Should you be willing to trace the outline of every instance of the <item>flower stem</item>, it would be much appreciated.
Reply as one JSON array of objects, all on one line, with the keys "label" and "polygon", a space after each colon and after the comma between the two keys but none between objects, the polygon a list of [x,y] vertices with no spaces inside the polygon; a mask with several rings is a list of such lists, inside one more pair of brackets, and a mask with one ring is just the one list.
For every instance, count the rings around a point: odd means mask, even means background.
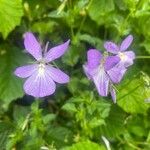
[{"label": "flower stem", "polygon": [[150,59],[150,56],[137,56],[136,59]]}]

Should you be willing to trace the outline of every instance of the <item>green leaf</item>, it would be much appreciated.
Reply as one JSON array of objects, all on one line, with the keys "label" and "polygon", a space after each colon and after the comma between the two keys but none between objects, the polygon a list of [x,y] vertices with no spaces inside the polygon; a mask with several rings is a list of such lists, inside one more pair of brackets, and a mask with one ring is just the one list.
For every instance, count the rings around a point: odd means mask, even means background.
[{"label": "green leaf", "polygon": [[58,148],[59,147],[63,146],[68,145],[68,144],[73,138],[72,132],[67,128],[60,126],[62,127],[53,127],[49,128],[47,133],[46,138],[47,143],[52,144],[55,146],[55,144]]},{"label": "green leaf", "polygon": [[69,147],[63,148],[60,150],[106,150],[104,146],[96,144],[96,143],[89,141],[81,141],[83,142],[79,142],[75,144],[73,144],[73,145]]},{"label": "green leaf", "polygon": [[112,105],[109,115],[106,119],[105,121],[106,123],[101,129],[103,134],[108,136],[111,137],[115,137],[121,133],[123,133],[124,129],[124,128],[125,112],[117,106],[116,105]]},{"label": "green leaf", "polygon": [[6,38],[11,31],[18,25],[20,24],[21,18],[23,15],[22,0],[14,0],[10,1],[4,0],[0,0],[0,32],[1,32],[4,39],[6,39]]},{"label": "green leaf", "polygon": [[22,65],[23,63],[24,65],[26,64],[28,60],[26,56],[20,50],[16,48],[11,46],[12,45],[7,45],[9,46],[1,46],[0,49],[1,54],[0,57],[0,62],[1,66],[0,71],[0,99],[4,101],[5,101],[5,105],[9,104],[12,100],[16,99],[23,96],[24,95],[23,88],[22,79],[20,79],[14,75],[14,71],[17,67]]},{"label": "green leaf", "polygon": [[70,112],[76,112],[77,110],[75,106],[75,104],[71,103],[65,103],[67,104],[63,105],[62,109],[67,111]]},{"label": "green leaf", "polygon": [[99,20],[102,18],[100,17],[106,15],[106,13],[108,13],[114,10],[115,9],[113,0],[93,0],[88,10],[89,14],[89,15],[91,18],[91,19],[95,21],[99,24]]},{"label": "green leaf", "polygon": [[131,81],[127,81],[129,82],[125,84],[122,89],[119,90],[118,97],[118,105],[127,112],[130,113],[142,113],[140,114],[146,113],[147,109],[149,108],[149,104],[145,102],[145,100],[147,97],[147,89],[146,91],[145,86],[143,80],[138,79],[134,79]]}]

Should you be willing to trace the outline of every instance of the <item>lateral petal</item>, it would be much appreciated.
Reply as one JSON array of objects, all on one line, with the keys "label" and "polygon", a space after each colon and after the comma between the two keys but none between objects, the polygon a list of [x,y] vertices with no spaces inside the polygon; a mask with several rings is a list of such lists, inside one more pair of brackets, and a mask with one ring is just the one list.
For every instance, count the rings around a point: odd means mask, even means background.
[{"label": "lateral petal", "polygon": [[38,65],[37,64],[34,64],[30,65],[23,66],[16,68],[16,70],[14,72],[15,75],[21,78],[26,78],[32,75],[37,69]]}]

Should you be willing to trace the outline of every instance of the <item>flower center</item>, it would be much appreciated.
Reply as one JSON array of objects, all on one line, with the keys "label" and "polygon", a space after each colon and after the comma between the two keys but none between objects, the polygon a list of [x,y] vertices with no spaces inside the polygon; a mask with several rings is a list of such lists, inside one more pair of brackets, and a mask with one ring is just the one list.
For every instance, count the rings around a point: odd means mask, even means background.
[{"label": "flower center", "polygon": [[40,76],[44,75],[45,69],[45,63],[41,62],[40,63],[38,66],[38,73]]},{"label": "flower center", "polygon": [[124,53],[120,52],[118,53],[120,54],[118,54],[121,60],[124,61],[126,60],[126,55]]}]

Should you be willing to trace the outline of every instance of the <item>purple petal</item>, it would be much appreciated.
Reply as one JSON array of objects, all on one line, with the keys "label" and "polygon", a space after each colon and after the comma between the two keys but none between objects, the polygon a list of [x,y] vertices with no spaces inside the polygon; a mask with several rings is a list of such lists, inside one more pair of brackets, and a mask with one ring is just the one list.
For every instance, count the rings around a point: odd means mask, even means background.
[{"label": "purple petal", "polygon": [[115,54],[117,54],[119,52],[119,48],[115,43],[111,42],[105,42],[104,44],[104,48],[109,52]]},{"label": "purple petal", "polygon": [[15,75],[21,78],[26,78],[30,76],[36,71],[38,66],[35,64],[31,65],[28,65],[16,68],[16,70],[14,72]]},{"label": "purple petal", "polygon": [[114,88],[113,87],[110,91],[110,93],[112,97],[113,102],[116,103],[116,92]]},{"label": "purple petal", "polygon": [[120,49],[120,51],[125,51],[131,44],[133,40],[133,37],[134,36],[130,35],[126,37],[121,44]]},{"label": "purple petal", "polygon": [[111,69],[112,68],[117,64],[119,63],[120,59],[118,56],[109,56],[106,58],[105,65],[104,63],[105,69],[106,71]]},{"label": "purple petal", "polygon": [[119,65],[117,65],[108,71],[107,70],[107,74],[108,74],[110,78],[113,83],[119,83],[122,79],[127,69],[125,67],[118,64]]},{"label": "purple petal", "polygon": [[118,58],[119,56],[121,60],[120,63],[120,64],[124,66],[124,67],[128,67],[132,65],[133,64],[133,60],[135,57],[135,56],[134,52],[130,51],[126,52],[122,52],[118,54]]},{"label": "purple petal", "polygon": [[100,63],[102,56],[101,52],[95,49],[90,49],[89,51],[88,49],[87,56],[87,63],[89,68],[93,68],[93,69],[97,67]]},{"label": "purple petal", "polygon": [[89,70],[87,64],[85,64],[84,66],[83,64],[83,69],[85,74],[89,80],[92,78],[92,77],[89,72]]},{"label": "purple petal", "polygon": [[70,40],[68,40],[68,41],[62,44],[52,48],[46,53],[45,54],[44,58],[46,61],[47,62],[53,61],[54,60],[60,57],[67,51],[69,44]]},{"label": "purple petal", "polygon": [[124,53],[127,57],[131,59],[135,59],[135,53],[132,51],[126,51],[128,52],[124,52]]},{"label": "purple petal", "polygon": [[49,75],[47,71],[45,71],[45,73],[41,75],[38,74],[38,72],[35,73],[26,80],[24,84],[24,89],[26,94],[33,96],[38,98],[43,97],[50,95],[54,93],[56,88],[56,85]]},{"label": "purple petal", "polygon": [[103,96],[107,96],[108,94],[109,81],[109,77],[108,76],[104,70],[104,68],[101,68],[98,73],[97,75],[93,76],[93,80],[97,89],[97,90],[99,94],[99,95]]},{"label": "purple petal", "polygon": [[38,42],[34,36],[31,32],[28,32],[24,34],[24,45],[26,50],[37,60],[43,59],[42,58],[42,52],[40,44]]},{"label": "purple petal", "polygon": [[69,81],[69,76],[63,72],[59,69],[53,68],[55,67],[47,66],[46,65],[46,69],[49,75],[54,81],[58,83],[63,83],[61,84],[66,83],[70,82]]}]

